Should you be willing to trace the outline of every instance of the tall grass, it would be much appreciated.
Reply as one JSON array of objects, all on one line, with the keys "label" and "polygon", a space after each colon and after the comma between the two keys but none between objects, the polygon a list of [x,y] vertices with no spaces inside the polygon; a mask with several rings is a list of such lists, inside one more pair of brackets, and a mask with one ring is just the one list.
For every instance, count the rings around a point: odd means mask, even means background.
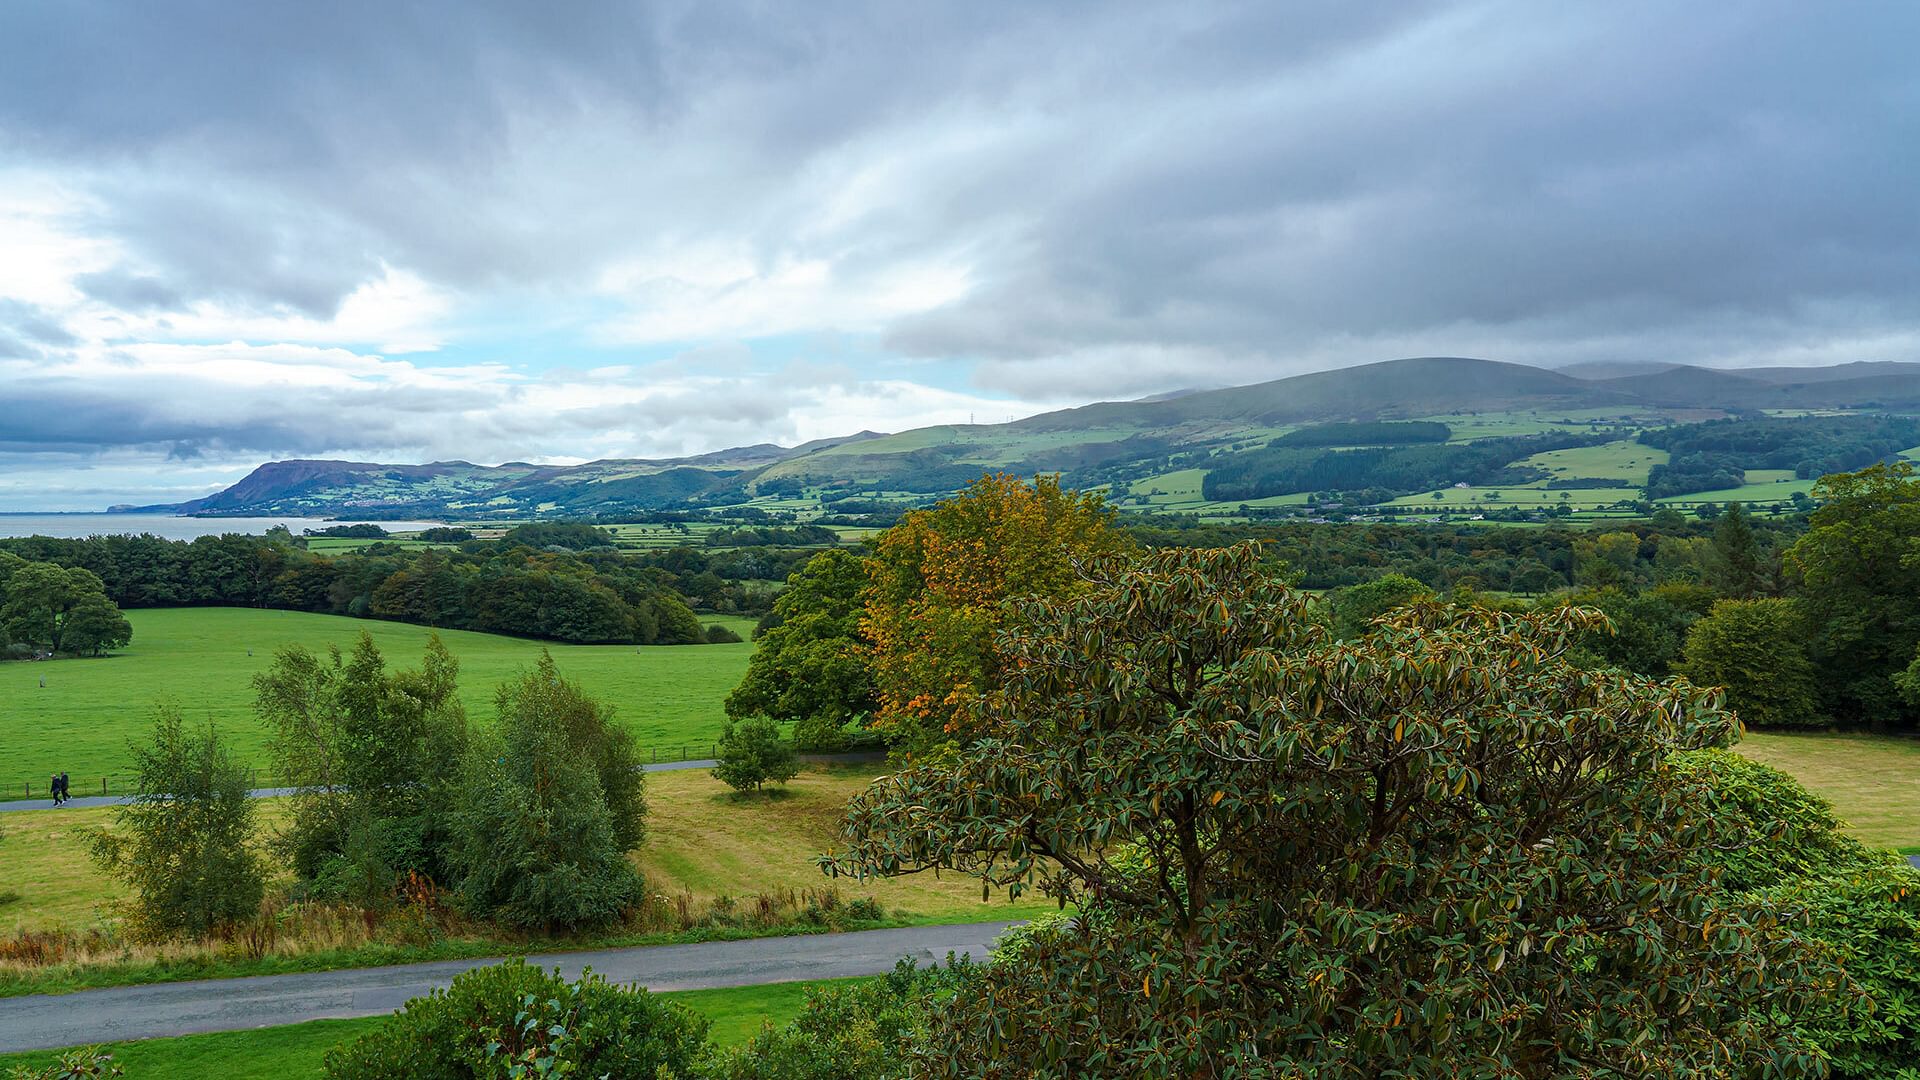
[{"label": "tall grass", "polygon": [[406,888],[403,901],[386,910],[290,900],[284,893],[270,897],[252,919],[231,924],[206,937],[145,941],[120,919],[86,929],[24,930],[0,939],[0,993],[154,981],[221,974],[246,974],[641,943],[666,937],[740,936],[797,931],[859,929],[887,922],[887,914],[873,897],[848,900],[834,887],[777,889],[738,897],[723,895],[703,900],[688,892],[648,894],[615,925],[576,937],[516,934],[461,914],[444,891],[421,879]]}]

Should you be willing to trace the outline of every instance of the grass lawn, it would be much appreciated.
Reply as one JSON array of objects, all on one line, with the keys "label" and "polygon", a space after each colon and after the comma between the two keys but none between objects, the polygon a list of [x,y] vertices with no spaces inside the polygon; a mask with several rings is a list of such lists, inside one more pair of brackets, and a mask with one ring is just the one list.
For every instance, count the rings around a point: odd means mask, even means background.
[{"label": "grass lawn", "polygon": [[[326,1020],[271,1028],[136,1041],[106,1047],[133,1080],[204,1080],[207,1076],[228,1080],[303,1080],[319,1076],[325,1051],[375,1027],[381,1018]],[[707,1016],[714,1023],[710,1035],[715,1043],[729,1047],[743,1042],[767,1023],[782,1025],[798,1014],[810,988],[851,980],[830,980],[723,989],[669,992],[660,995]],[[43,1065],[54,1059],[54,1052],[44,1051],[0,1056],[0,1071],[15,1065]]]},{"label": "grass lawn", "polygon": [[738,795],[704,771],[660,773],[648,777],[648,836],[638,858],[651,890],[672,893],[684,890],[702,899],[725,895],[740,897],[777,889],[816,889],[835,884],[845,899],[872,896],[887,909],[936,922],[982,921],[1021,917],[1055,909],[1053,902],[1039,898],[1009,904],[1001,895],[982,903],[979,882],[963,875],[945,874],[937,880],[930,873],[889,880],[858,881],[825,879],[813,858],[835,846],[843,806],[879,773],[873,769],[834,768],[804,771],[784,789],[748,796]]},{"label": "grass lawn", "polygon": [[[977,881],[953,874],[860,882],[828,879],[814,866],[814,856],[834,846],[842,807],[878,773],[874,768],[803,771],[786,789],[755,796],[738,796],[703,770],[651,774],[648,779],[648,835],[637,858],[651,890],[671,895],[690,891],[699,902],[726,895],[744,899],[757,893],[837,887],[844,900],[873,896],[890,914],[897,911],[918,922],[984,921],[1020,917],[1053,909],[1045,899],[1010,904],[998,896],[983,904]],[[115,811],[99,808],[0,815],[0,858],[7,870],[0,889],[17,893],[18,899],[0,905],[0,932],[93,925],[125,891],[113,880],[97,873],[88,857],[83,829],[108,827]],[[264,825],[274,828],[285,804],[270,799],[262,803]]]},{"label": "grass lawn", "polygon": [[1744,755],[1787,772],[1830,801],[1860,839],[1876,846],[1905,849],[1920,846],[1920,739],[1854,734],[1795,734],[1749,733],[1736,748]]},{"label": "grass lawn", "polygon": [[[330,643],[349,649],[362,631],[371,633],[391,666],[417,666],[430,629],[406,624],[295,612],[217,608],[129,610],[134,636],[130,648],[106,658],[0,663],[0,727],[7,753],[0,767],[0,798],[30,782],[36,794],[44,791],[48,774],[64,770],[72,776],[76,794],[98,791],[100,777],[122,774],[128,739],[145,735],[153,702],[169,699],[179,704],[190,722],[215,722],[245,762],[265,766],[264,731],[253,716],[251,678],[268,667],[276,649],[297,642],[321,654]],[[461,686],[470,719],[491,718],[493,690],[499,683],[534,663],[543,648],[551,650],[562,673],[611,706],[644,747],[676,754],[681,745],[698,748],[702,757],[724,720],[722,701],[744,674],[752,643],[666,647],[564,645],[447,629],[438,633],[461,662]],[[725,624],[748,637],[753,620],[709,615],[702,622]]]},{"label": "grass lawn", "polygon": [[106,917],[106,907],[124,897],[126,891],[114,880],[96,871],[87,853],[85,830],[109,828],[113,820],[111,807],[0,815],[0,865],[5,867],[4,879],[0,881],[0,898],[11,892],[16,899],[0,903],[0,932],[88,926]]}]

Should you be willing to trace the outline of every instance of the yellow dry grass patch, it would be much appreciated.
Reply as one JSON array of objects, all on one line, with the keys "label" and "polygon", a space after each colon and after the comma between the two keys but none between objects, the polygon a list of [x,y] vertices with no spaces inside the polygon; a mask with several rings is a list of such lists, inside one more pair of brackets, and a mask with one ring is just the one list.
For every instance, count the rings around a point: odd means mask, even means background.
[{"label": "yellow dry grass patch", "polygon": [[685,890],[703,901],[723,894],[741,898],[760,892],[837,887],[845,900],[871,895],[889,911],[948,921],[980,921],[1019,917],[1054,908],[1040,896],[1013,905],[999,895],[983,904],[978,881],[951,872],[936,880],[931,873],[890,880],[830,880],[815,866],[814,857],[834,846],[844,805],[879,773],[870,769],[805,770],[782,790],[756,795],[738,795],[704,771],[660,773],[648,777],[648,836],[638,856],[650,890],[671,895]]},{"label": "yellow dry grass patch", "polygon": [[1789,773],[1813,791],[1828,799],[1862,842],[1883,847],[1920,849],[1920,739],[1859,734],[1796,734],[1750,733],[1735,748],[1746,756]]}]

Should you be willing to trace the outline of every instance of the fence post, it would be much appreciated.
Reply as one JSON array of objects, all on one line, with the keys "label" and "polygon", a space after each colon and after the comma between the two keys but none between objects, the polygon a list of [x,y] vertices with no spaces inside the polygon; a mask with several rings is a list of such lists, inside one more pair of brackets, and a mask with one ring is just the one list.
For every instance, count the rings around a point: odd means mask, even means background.
[{"label": "fence post", "polygon": [[108,779],[103,776],[102,779],[102,796],[104,797],[108,795]]}]

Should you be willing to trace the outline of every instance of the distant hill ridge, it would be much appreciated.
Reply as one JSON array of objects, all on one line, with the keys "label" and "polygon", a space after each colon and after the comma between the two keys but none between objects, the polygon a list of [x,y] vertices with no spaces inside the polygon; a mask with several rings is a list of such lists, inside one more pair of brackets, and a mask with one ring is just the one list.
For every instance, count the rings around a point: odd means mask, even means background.
[{"label": "distant hill ridge", "polygon": [[1416,357],[1283,378],[1246,386],[1173,392],[1132,401],[1100,402],[1000,424],[951,426],[888,434],[867,431],[790,448],[765,443],[674,459],[614,459],[577,465],[475,464],[457,460],[417,465],[302,459],[267,463],[221,493],[177,506],[179,513],[286,513],[484,516],[542,514],[583,515],[740,502],[746,496],[797,495],[801,490],[935,492],[956,488],[986,468],[1026,471],[1094,470],[1119,463],[1175,457],[1276,427],[1322,422],[1388,420],[1516,410],[1699,410],[1822,409],[1920,410],[1920,363],[1876,362],[1822,367],[1721,369],[1637,361],[1585,364],[1562,370],[1464,357]]}]

